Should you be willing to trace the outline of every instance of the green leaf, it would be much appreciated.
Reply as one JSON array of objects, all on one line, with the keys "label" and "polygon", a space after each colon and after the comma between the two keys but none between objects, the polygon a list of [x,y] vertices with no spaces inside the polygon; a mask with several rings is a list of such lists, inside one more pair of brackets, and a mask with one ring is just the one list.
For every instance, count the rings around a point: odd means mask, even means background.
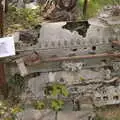
[{"label": "green leaf", "polygon": [[40,101],[35,102],[33,104],[34,108],[40,110],[45,108],[45,106],[44,102]]},{"label": "green leaf", "polygon": [[[51,96],[56,96],[60,95],[67,96],[69,95],[69,93],[65,85],[62,85],[60,84],[55,83],[52,85],[50,91],[47,91],[45,92],[48,93],[46,92],[50,93]],[[50,86],[45,89],[47,90],[47,88],[50,88]],[[49,94],[47,94],[47,95],[48,95]]]},{"label": "green leaf", "polygon": [[20,106],[16,106],[12,108],[11,107],[11,112],[12,114],[16,114],[23,111],[23,110]]},{"label": "green leaf", "polygon": [[62,86],[62,95],[67,97],[69,94],[69,93],[66,87],[64,86]]},{"label": "green leaf", "polygon": [[51,104],[51,108],[56,111],[57,111],[61,110],[64,104],[64,102],[60,100],[52,100]]},{"label": "green leaf", "polygon": [[86,80],[82,77],[80,77],[80,80],[82,81]]}]

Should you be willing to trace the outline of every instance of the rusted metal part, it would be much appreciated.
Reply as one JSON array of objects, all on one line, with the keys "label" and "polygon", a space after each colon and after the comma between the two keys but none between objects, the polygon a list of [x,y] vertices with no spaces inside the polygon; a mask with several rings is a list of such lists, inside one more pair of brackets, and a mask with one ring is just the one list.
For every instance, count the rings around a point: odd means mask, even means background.
[{"label": "rusted metal part", "polygon": [[4,84],[5,84],[5,74],[4,67],[5,69],[5,64],[1,63],[3,64],[0,64],[0,86]]},{"label": "rusted metal part", "polygon": [[32,54],[34,55],[31,54],[31,56],[25,55],[20,57],[14,58],[15,59],[10,61],[14,63],[15,61],[16,63],[16,59],[23,58],[23,59],[25,63],[25,65],[29,66],[37,64],[44,62],[53,62],[68,61],[74,60],[87,59],[91,59],[105,57],[110,57],[119,58],[120,56],[120,52],[118,53],[105,53],[101,54],[87,55],[78,56],[64,57],[54,57],[46,59],[43,59],[39,56],[41,55],[36,55]]},{"label": "rusted metal part", "polygon": [[[3,1],[1,0],[0,1],[0,37],[3,37],[3,6],[1,2]],[[0,64],[0,86],[4,84],[5,82],[5,71],[4,70],[5,64],[1,63]]]},{"label": "rusted metal part", "polygon": [[0,1],[0,37],[3,37],[3,6],[1,2],[3,1],[1,0]]},{"label": "rusted metal part", "polygon": [[24,56],[24,61],[26,65],[30,65],[40,63],[40,57],[38,53],[36,52],[35,52],[31,54],[25,57]]},{"label": "rusted metal part", "polygon": [[120,41],[116,40],[115,40],[111,42],[113,43],[111,44],[115,45],[120,46]]},{"label": "rusted metal part", "polygon": [[5,13],[9,12],[8,11],[8,0],[5,0]]},{"label": "rusted metal part", "polygon": [[120,57],[120,53],[102,53],[104,54],[100,54],[88,55],[79,56],[65,57],[60,57],[50,58],[46,60],[43,60],[43,62],[53,62],[62,61],[66,61],[69,60],[67,61],[72,60],[85,59],[99,58],[102,57],[118,57],[119,58]]},{"label": "rusted metal part", "polygon": [[[31,54],[31,57],[30,56],[24,56],[20,58],[23,58],[26,65],[29,66],[36,64],[38,64],[44,62],[53,62],[68,61],[74,60],[87,59],[91,59],[105,57],[110,57],[119,58],[120,57],[120,53],[104,53],[102,54],[87,55],[79,56],[65,57],[57,57],[45,59],[40,59],[40,56],[35,56],[34,55],[32,56]],[[15,60],[11,61],[13,62],[17,61]],[[32,57],[34,56],[34,57],[36,58],[30,58]]]},{"label": "rusted metal part", "polygon": [[18,66],[21,76],[24,76],[28,74],[27,68],[26,67],[24,63],[24,61],[21,57],[20,59],[17,59],[16,62]]}]

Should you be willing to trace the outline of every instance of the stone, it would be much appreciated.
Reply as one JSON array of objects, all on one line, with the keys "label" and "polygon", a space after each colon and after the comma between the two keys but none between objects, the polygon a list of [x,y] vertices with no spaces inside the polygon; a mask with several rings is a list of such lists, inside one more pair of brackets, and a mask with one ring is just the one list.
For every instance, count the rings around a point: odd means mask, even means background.
[{"label": "stone", "polygon": [[35,9],[39,8],[39,7],[36,2],[32,2],[28,4],[25,4],[25,8],[31,9]]},{"label": "stone", "polygon": [[69,63],[71,62],[67,63],[64,62],[62,65],[62,68],[66,71],[73,71],[71,72],[75,71],[76,71],[76,72],[81,70],[83,66],[84,63],[78,62],[80,63],[71,63],[73,62]]},{"label": "stone", "polygon": [[74,112],[59,112],[58,115],[58,120],[66,120],[66,118],[70,120],[81,120],[79,119],[84,120],[88,120],[88,119],[90,117],[92,118],[90,119],[89,120],[92,120],[94,117],[94,113],[90,111],[76,111]]},{"label": "stone", "polygon": [[30,109],[25,110],[24,112],[20,113],[18,113],[17,118],[18,116],[18,120],[40,120],[40,119],[42,115],[40,111],[38,110]]},{"label": "stone", "polygon": [[39,76],[33,77],[30,78],[28,83],[28,87],[32,94],[33,95],[31,96],[31,94],[29,95],[30,94],[26,94],[26,96],[31,97],[35,97],[33,99],[35,98],[36,100],[36,98],[43,99],[44,99],[44,87],[46,86],[46,82],[47,84],[49,80],[48,76],[48,72],[47,74],[45,73],[41,73]]},{"label": "stone", "polygon": [[24,8],[25,6],[24,0],[18,0],[17,5],[18,8]]},{"label": "stone", "polygon": [[55,112],[49,109],[42,110],[28,109],[24,111],[25,112],[19,113],[17,114],[18,120],[56,120],[54,119],[55,117]]}]

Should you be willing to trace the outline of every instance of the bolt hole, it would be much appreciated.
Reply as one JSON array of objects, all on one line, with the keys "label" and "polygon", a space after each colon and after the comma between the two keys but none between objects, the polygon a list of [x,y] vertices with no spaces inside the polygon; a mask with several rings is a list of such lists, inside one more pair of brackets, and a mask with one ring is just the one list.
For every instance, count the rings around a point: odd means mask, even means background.
[{"label": "bolt hole", "polygon": [[107,61],[108,60],[105,59],[101,60],[102,62],[107,63]]},{"label": "bolt hole", "polygon": [[16,55],[20,55],[20,53],[18,52],[16,52]]},{"label": "bolt hole", "polygon": [[113,96],[113,100],[119,100],[119,97],[117,96]]},{"label": "bolt hole", "polygon": [[111,47],[114,48],[113,44]]},{"label": "bolt hole", "polygon": [[108,100],[108,96],[105,96],[104,95],[103,100],[107,101],[105,100]]},{"label": "bolt hole", "polygon": [[40,33],[39,32],[37,37],[39,38],[40,37]]},{"label": "bolt hole", "polygon": [[96,50],[96,46],[92,46],[92,50],[95,51]]},{"label": "bolt hole", "polygon": [[96,100],[99,101],[101,100],[101,97],[96,97]]},{"label": "bolt hole", "polygon": [[62,78],[60,78],[60,82],[64,82],[64,79]]},{"label": "bolt hole", "polygon": [[71,50],[74,52],[77,51],[77,48],[75,48]]}]

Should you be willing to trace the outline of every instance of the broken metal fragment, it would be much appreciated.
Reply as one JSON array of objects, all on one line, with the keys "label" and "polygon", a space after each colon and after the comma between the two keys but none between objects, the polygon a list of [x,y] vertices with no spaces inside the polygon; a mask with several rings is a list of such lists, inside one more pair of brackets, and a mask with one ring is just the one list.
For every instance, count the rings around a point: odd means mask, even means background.
[{"label": "broken metal fragment", "polygon": [[17,58],[16,62],[18,66],[21,76],[24,76],[28,74],[28,72],[26,67],[22,58],[18,59]]}]

